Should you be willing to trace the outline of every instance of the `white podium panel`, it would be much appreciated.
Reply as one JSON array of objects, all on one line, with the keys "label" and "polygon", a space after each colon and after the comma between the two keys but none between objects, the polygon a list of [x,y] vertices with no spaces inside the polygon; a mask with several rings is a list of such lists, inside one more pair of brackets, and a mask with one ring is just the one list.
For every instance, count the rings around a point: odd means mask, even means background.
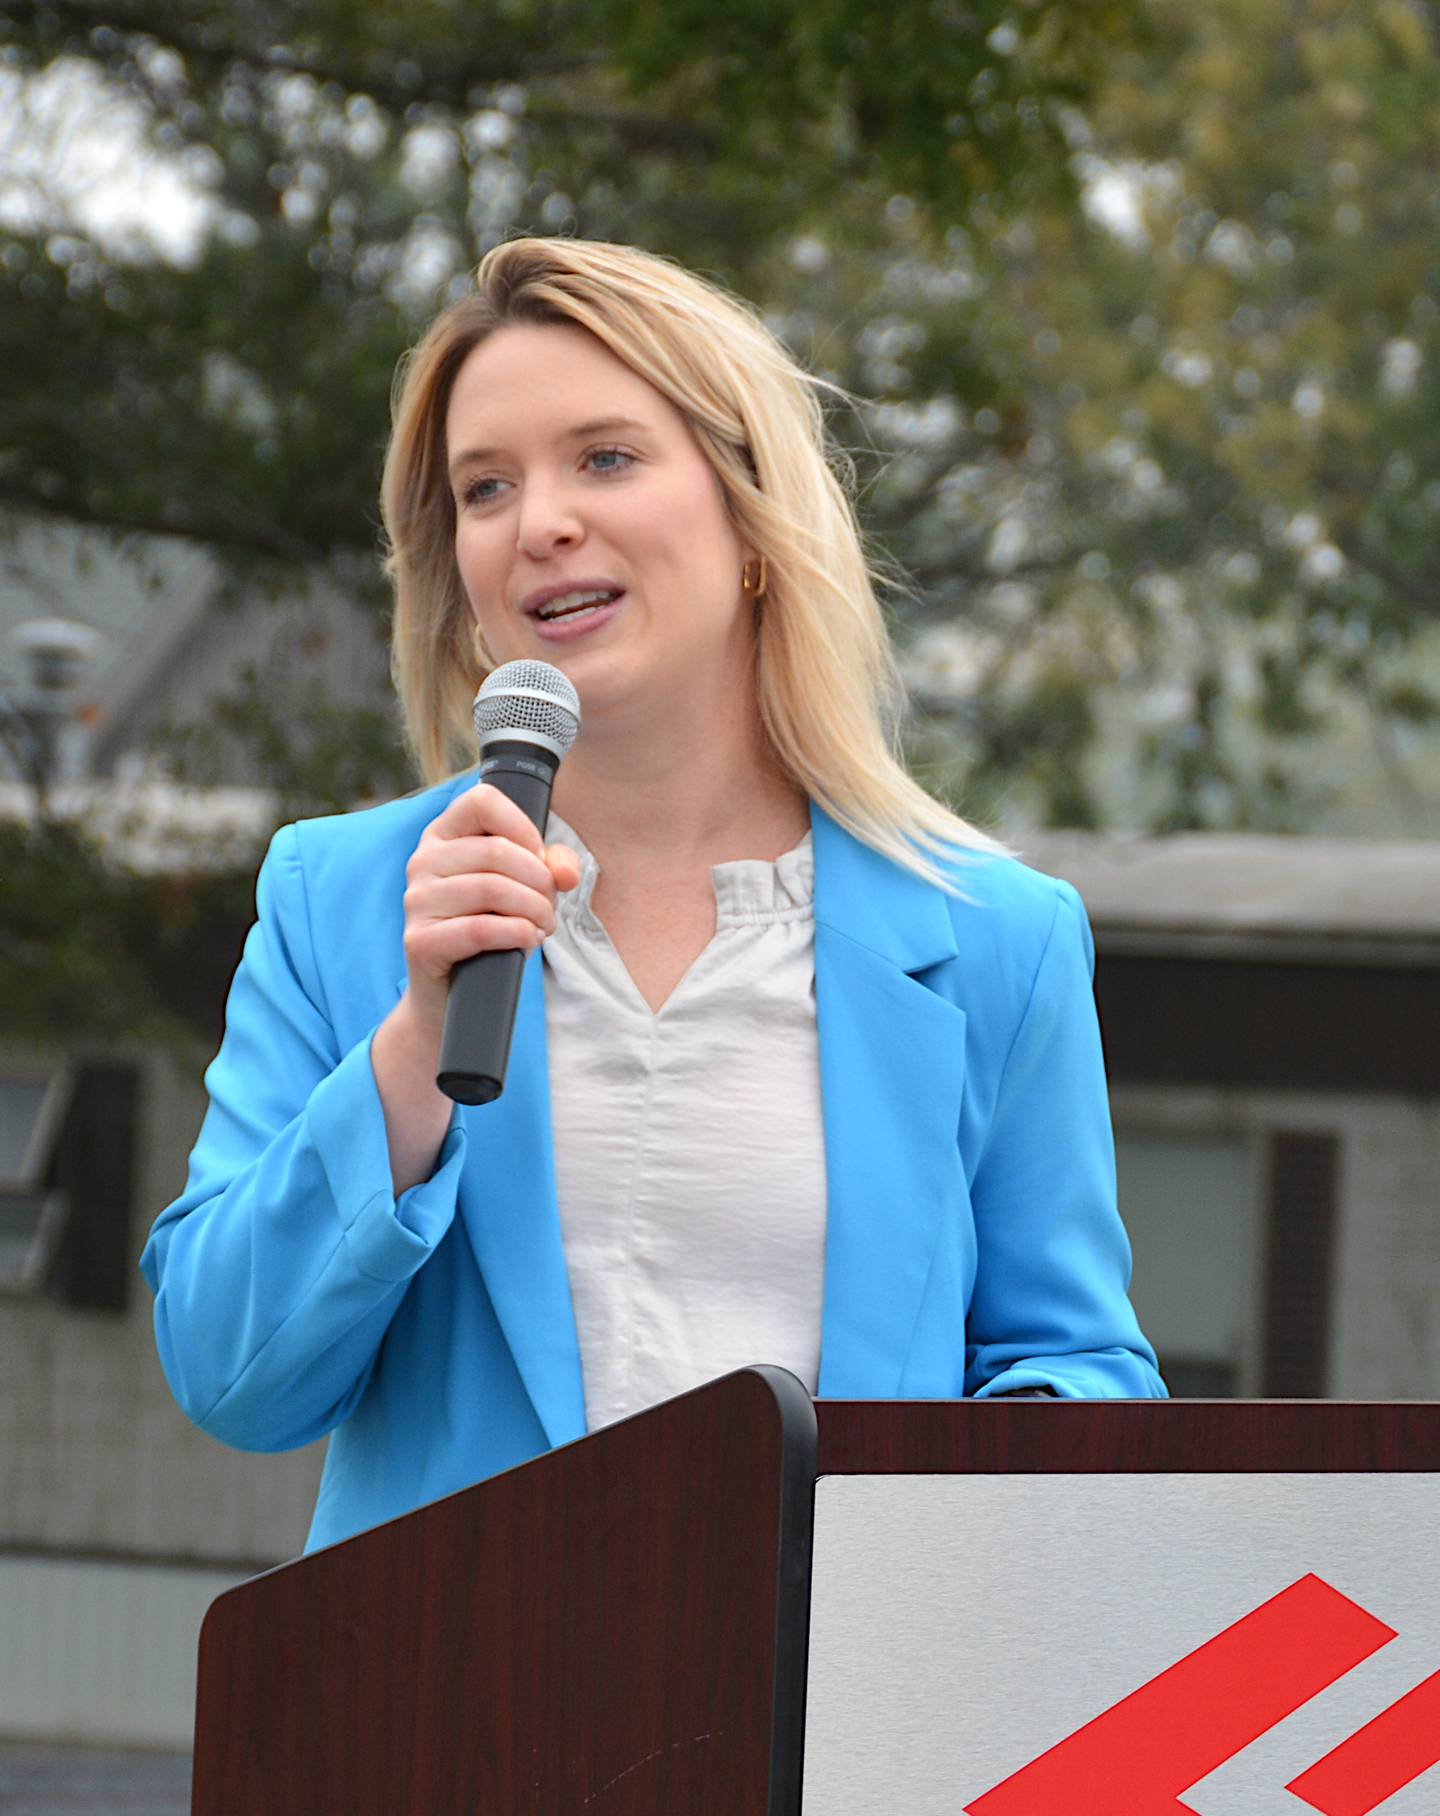
[{"label": "white podium panel", "polygon": [[803,1816],[1307,1816],[1440,1816],[1440,1475],[1435,1474],[823,1476],[816,1490]]}]

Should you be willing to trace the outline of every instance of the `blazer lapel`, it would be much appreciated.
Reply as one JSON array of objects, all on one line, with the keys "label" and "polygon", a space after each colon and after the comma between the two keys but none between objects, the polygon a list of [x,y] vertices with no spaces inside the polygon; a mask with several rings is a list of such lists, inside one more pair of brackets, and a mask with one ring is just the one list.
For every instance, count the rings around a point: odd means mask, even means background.
[{"label": "blazer lapel", "polygon": [[811,809],[815,848],[815,978],[827,1179],[828,1218],[819,1393],[829,1397],[883,1398],[899,1394],[943,1209],[955,1205],[960,1174],[958,1128],[964,1077],[965,1015],[914,975],[957,955],[953,926],[943,893],[860,843],[816,807]]},{"label": "blazer lapel", "polygon": [[459,1207],[500,1324],[537,1413],[553,1446],[584,1436],[586,1425],[582,1371],[556,1199],[550,1114],[542,962],[538,950],[525,963],[504,1092],[492,1104],[461,1108],[467,1134],[467,1155],[459,1192]]}]

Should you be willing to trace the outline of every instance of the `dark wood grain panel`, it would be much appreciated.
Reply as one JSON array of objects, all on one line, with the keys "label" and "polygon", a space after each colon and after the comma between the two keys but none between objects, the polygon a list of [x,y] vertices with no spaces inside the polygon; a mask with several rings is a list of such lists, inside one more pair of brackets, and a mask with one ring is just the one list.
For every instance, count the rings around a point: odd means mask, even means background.
[{"label": "dark wood grain panel", "polygon": [[1012,1473],[1351,1471],[1440,1471],[1440,1403],[1379,1403],[1292,1401],[1158,1401],[971,1400],[955,1402],[817,1401],[819,1473],[826,1474]]},{"label": "dark wood grain panel", "polygon": [[798,1810],[816,1424],[801,1386],[779,1370],[746,1370],[223,1595],[208,1615],[201,1638],[194,1813],[201,1816],[514,1816],[524,1812],[595,1816],[791,1816]]}]

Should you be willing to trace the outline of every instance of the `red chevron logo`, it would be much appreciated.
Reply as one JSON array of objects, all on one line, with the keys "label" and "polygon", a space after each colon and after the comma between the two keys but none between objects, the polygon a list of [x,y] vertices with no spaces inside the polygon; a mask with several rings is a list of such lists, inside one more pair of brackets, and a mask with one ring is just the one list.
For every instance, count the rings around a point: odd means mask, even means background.
[{"label": "red chevron logo", "polygon": [[[1394,1631],[1312,1573],[1289,1586],[966,1806],[967,1816],[1196,1816],[1182,1794],[1397,1636]],[[1323,1816],[1365,1816],[1440,1760],[1440,1678],[1436,1673],[1285,1787]]]},{"label": "red chevron logo", "polygon": [[1365,1816],[1440,1760],[1440,1674],[1436,1672],[1285,1787],[1325,1816]]}]

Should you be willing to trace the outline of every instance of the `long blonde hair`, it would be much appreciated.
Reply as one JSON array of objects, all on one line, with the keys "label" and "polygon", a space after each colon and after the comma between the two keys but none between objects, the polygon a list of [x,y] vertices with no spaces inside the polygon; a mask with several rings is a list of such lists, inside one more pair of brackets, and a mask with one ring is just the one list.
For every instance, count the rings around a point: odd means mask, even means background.
[{"label": "long blonde hair", "polygon": [[489,665],[455,564],[455,510],[447,474],[445,415],[455,378],[468,354],[495,329],[514,323],[568,323],[583,327],[680,410],[717,477],[740,537],[766,559],[767,585],[757,613],[756,682],[762,724],[782,767],[805,792],[858,839],[932,882],[953,888],[935,861],[1005,848],[930,796],[906,771],[898,753],[903,691],[874,587],[891,579],[865,553],[852,502],[853,472],[826,434],[819,392],[845,393],[800,368],[747,305],[661,256],[617,244],[560,238],[516,238],[487,252],[476,273],[477,293],[444,309],[397,372],[392,431],[382,482],[382,510],[394,596],[392,667],[411,750],[427,783],[437,781],[472,762],[471,700]]}]

